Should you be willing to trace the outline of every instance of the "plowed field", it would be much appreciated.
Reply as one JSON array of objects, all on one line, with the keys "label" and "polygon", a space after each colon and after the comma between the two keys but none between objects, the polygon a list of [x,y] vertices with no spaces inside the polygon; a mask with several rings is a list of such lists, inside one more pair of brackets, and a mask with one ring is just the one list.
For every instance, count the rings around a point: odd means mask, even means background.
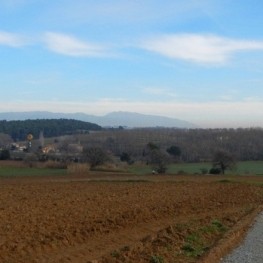
[{"label": "plowed field", "polygon": [[83,179],[79,180],[75,178],[45,179],[41,178],[5,179],[0,179],[0,263],[28,262],[42,263],[72,262],[76,263],[99,262],[147,262],[151,263],[172,262],[196,262],[205,257],[208,251],[237,224],[263,204],[263,189],[259,186],[244,183],[230,182],[214,176],[211,180],[200,176],[198,178],[182,177],[175,179],[168,177],[161,180],[141,181],[124,180],[120,181],[90,181]]}]

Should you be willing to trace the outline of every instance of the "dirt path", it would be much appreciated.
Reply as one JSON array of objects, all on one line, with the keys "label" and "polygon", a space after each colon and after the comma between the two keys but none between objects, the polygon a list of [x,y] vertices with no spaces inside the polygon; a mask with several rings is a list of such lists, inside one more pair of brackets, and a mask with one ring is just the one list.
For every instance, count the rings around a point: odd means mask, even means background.
[{"label": "dirt path", "polygon": [[254,223],[250,228],[245,238],[240,245],[236,248],[220,262],[225,263],[262,263],[263,261],[263,213],[261,212],[257,217]]},{"label": "dirt path", "polygon": [[[258,206],[257,208],[242,217],[240,221],[239,219],[234,226],[219,240],[215,244],[209,251],[206,255],[199,260],[198,263],[209,263],[222,262],[223,258],[227,257],[227,255],[231,254],[234,249],[241,244],[250,230],[255,221],[263,210],[263,206]],[[247,263],[247,261],[239,261],[237,262],[243,263]]]}]

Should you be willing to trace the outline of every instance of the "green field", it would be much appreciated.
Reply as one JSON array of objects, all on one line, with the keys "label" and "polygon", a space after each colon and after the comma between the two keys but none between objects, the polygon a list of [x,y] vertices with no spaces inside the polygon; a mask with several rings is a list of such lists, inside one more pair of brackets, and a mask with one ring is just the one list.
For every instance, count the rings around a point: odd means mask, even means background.
[{"label": "green field", "polygon": [[37,168],[17,167],[0,167],[0,177],[27,176],[50,176],[65,175],[67,171],[65,170],[67,169],[61,169],[41,168]]},{"label": "green field", "polygon": [[237,169],[231,173],[236,173],[244,175],[254,174],[255,175],[263,175],[263,161],[249,161],[245,162],[239,162],[237,165]]},{"label": "green field", "polygon": [[[202,169],[206,169],[208,170],[208,172],[211,167],[211,163],[176,163],[178,164],[173,164],[169,165],[167,170],[167,174],[201,174]],[[237,174],[238,175],[263,175],[263,161],[247,161],[243,162],[238,162],[235,169],[226,171],[226,174],[233,175]],[[130,167],[129,166],[129,171],[133,173],[141,175],[146,174],[148,174],[152,172],[151,166],[141,165],[134,165]]]},{"label": "green field", "polygon": [[[38,168],[34,167],[32,168],[26,167],[22,167],[2,166],[0,169],[0,177],[7,176],[5,177],[14,176],[50,176],[67,175],[67,169],[42,168]],[[211,163],[179,163],[175,164],[170,164],[167,170],[167,174],[202,174],[202,170],[207,170],[208,172],[211,167]],[[232,175],[263,175],[263,161],[248,161],[244,162],[238,162],[234,170],[228,170],[225,174]],[[128,172],[139,175],[151,174],[152,170],[151,165],[144,165],[132,164],[127,169]]]}]

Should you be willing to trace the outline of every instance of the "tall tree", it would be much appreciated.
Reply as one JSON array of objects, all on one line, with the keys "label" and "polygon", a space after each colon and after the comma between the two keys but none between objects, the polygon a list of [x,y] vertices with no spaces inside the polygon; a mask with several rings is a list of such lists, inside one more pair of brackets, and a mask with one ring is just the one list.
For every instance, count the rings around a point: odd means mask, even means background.
[{"label": "tall tree", "polygon": [[168,157],[166,153],[161,150],[157,145],[152,142],[149,142],[144,150],[144,154],[146,157],[147,163],[148,163],[152,166],[153,170],[161,174],[166,172],[167,168],[168,161]]},{"label": "tall tree", "polygon": [[151,151],[149,155],[149,162],[152,166],[154,170],[161,174],[165,173],[167,169],[168,160],[168,156],[165,153],[158,149],[155,149]]}]

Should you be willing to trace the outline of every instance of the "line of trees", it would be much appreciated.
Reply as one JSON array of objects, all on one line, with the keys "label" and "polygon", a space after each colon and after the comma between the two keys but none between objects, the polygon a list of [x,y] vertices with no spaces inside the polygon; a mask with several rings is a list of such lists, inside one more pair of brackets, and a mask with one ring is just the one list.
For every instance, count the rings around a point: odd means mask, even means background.
[{"label": "line of trees", "polygon": [[[223,149],[235,156],[238,161],[253,160],[263,160],[263,129],[259,128],[239,129],[174,129],[170,128],[134,129],[115,129],[106,130],[95,124],[80,121],[63,119],[57,120],[50,120],[5,121],[0,121],[0,142],[9,140],[5,137],[8,135],[15,141],[25,140],[28,133],[33,134],[34,138],[39,138],[40,131],[44,133],[45,138],[52,137],[57,137],[63,135],[70,135],[74,134],[74,140],[80,142],[83,146],[88,145],[94,147],[99,147],[111,152],[114,156],[119,156],[123,153],[128,153],[132,160],[140,159],[143,151],[146,145],[151,142],[158,146],[163,152],[169,148],[168,154],[175,153],[175,160],[186,162],[194,162],[211,161],[216,150]],[[99,132],[87,134],[90,131],[99,131]]]},{"label": "line of trees", "polygon": [[[12,125],[23,123],[23,127],[18,125],[14,130],[8,130],[13,134],[15,140],[21,136],[24,141],[27,133],[32,133],[37,140],[41,130],[45,137],[55,136],[52,146],[55,150],[53,151],[54,157],[58,153],[67,159],[67,156],[71,158],[77,157],[78,160],[82,158],[90,162],[92,167],[94,167],[107,160],[109,156],[118,157],[120,160],[131,164],[137,161],[141,161],[150,164],[158,173],[164,173],[168,162],[209,162],[213,164],[211,173],[223,173],[228,169],[233,169],[235,161],[256,160],[263,160],[263,129],[259,128],[241,129],[166,129],[162,128],[150,129],[103,129],[99,126],[88,123],[72,120],[43,120],[16,122],[0,122],[0,129],[4,132],[13,127]],[[13,140],[5,133],[0,133],[0,149],[2,149],[2,157],[7,159],[4,144]],[[41,149],[42,144],[35,140],[31,149],[35,151]],[[96,132],[86,133],[89,130],[96,130]],[[70,135],[59,137],[61,133]],[[82,153],[80,149],[85,149]]]},{"label": "line of trees", "polygon": [[129,154],[130,158],[136,161],[142,158],[142,154],[147,144],[151,142],[158,146],[164,153],[169,147],[169,155],[172,151],[178,155],[173,157],[178,161],[187,162],[201,162],[206,161],[211,162],[216,151],[222,149],[228,152],[235,157],[235,159],[240,161],[253,160],[263,160],[263,129],[259,128],[250,128],[248,129],[164,129],[142,129],[120,130],[109,131],[103,130],[98,133],[92,133],[88,135],[78,135],[77,138],[83,144],[96,147],[100,147],[111,152],[117,156],[121,156],[123,152]]}]

